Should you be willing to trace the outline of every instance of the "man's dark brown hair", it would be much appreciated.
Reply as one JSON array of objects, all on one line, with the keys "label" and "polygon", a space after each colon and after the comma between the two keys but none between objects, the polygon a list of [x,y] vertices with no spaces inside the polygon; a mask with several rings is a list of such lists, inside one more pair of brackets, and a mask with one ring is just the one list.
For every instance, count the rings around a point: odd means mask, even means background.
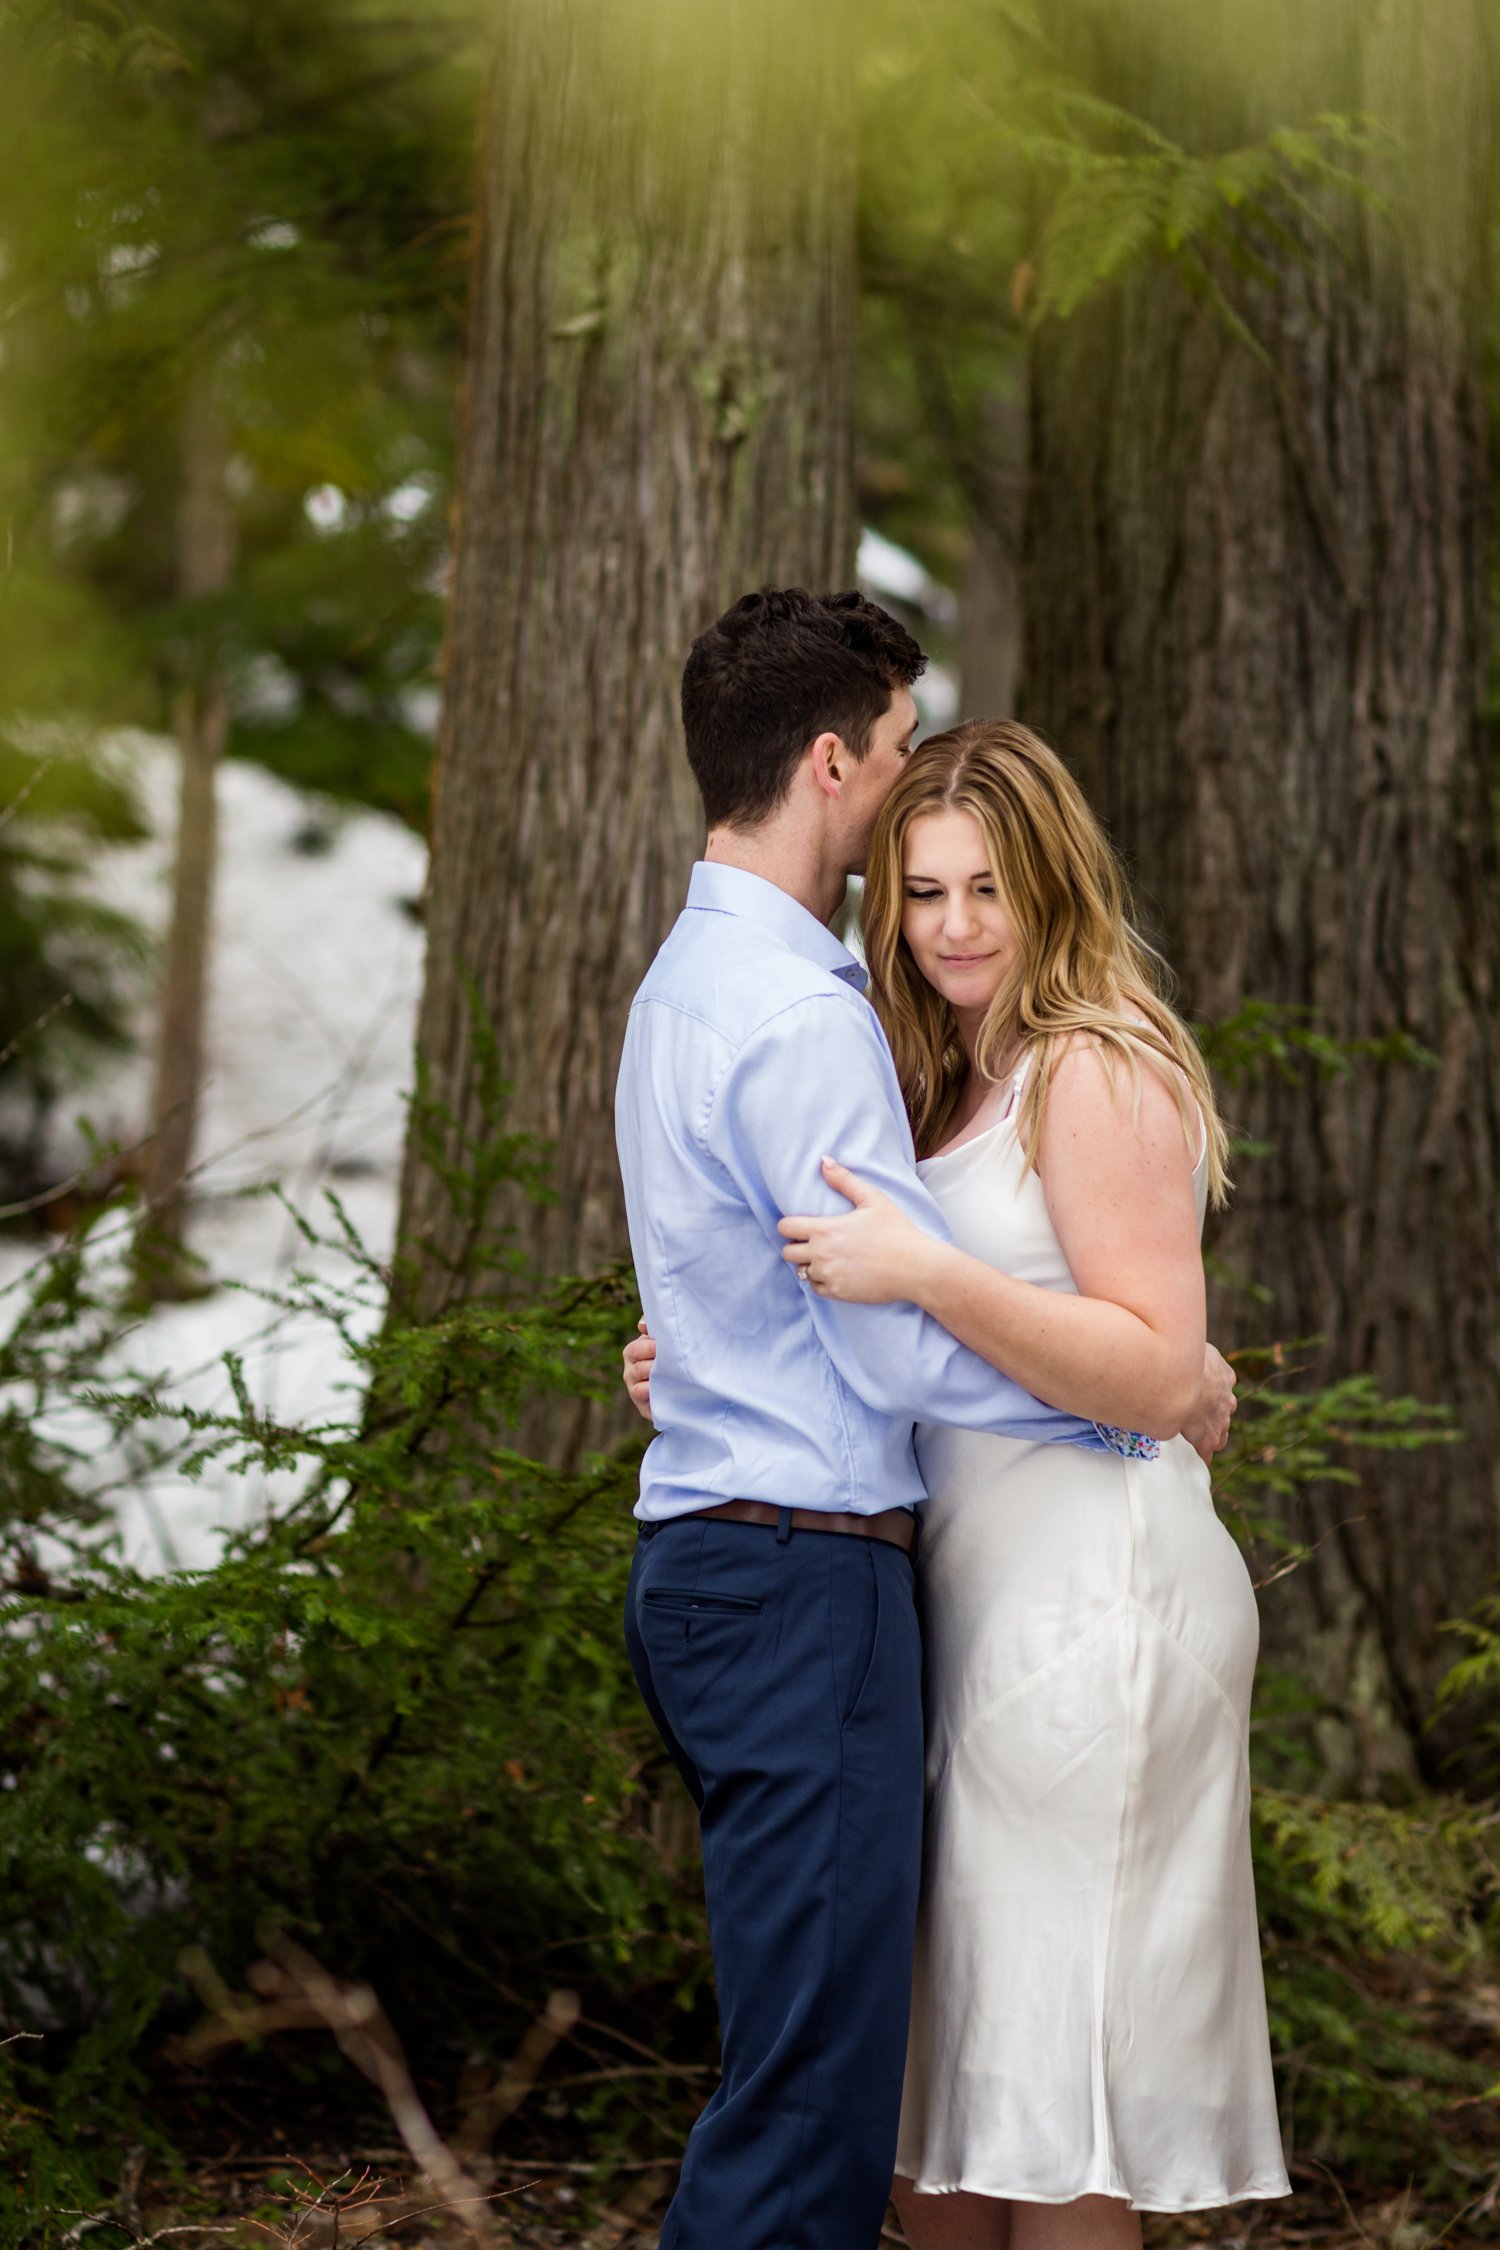
[{"label": "man's dark brown hair", "polygon": [[887,611],[855,591],[816,595],[800,588],[765,588],[742,597],[693,643],[682,679],[682,711],[688,758],[702,795],[708,826],[753,827],[774,811],[787,794],[799,759],[819,733],[835,732],[857,759],[867,754],[873,729],[899,686],[908,686],[925,670],[926,658],[918,643]]}]

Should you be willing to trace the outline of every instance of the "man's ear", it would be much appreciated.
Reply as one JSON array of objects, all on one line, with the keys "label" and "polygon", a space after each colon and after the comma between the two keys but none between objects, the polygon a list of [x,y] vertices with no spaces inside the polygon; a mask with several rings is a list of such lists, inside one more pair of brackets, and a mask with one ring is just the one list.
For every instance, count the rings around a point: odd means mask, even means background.
[{"label": "man's ear", "polygon": [[842,738],[834,732],[824,732],[815,738],[808,753],[810,770],[816,788],[830,798],[838,798],[849,767],[849,752]]}]

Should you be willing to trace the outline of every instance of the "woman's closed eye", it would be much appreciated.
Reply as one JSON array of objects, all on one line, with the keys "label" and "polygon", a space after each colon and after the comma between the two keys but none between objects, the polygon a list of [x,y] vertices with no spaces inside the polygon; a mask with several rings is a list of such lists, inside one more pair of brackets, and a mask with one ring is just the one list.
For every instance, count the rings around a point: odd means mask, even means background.
[{"label": "woman's closed eye", "polygon": [[[915,902],[928,903],[940,900],[945,894],[938,888],[915,888],[908,886],[905,891],[906,899]],[[987,898],[993,898],[996,894],[994,884],[984,883],[976,886],[977,895]]]}]

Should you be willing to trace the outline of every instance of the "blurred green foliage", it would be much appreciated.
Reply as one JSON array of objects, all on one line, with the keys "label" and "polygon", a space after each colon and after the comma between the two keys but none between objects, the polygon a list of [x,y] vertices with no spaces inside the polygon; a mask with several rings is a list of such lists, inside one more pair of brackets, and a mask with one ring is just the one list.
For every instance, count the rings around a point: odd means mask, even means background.
[{"label": "blurred green foliage", "polygon": [[[0,19],[0,250],[5,276],[0,394],[0,510],[8,529],[0,583],[0,710],[164,723],[174,684],[208,663],[227,665],[236,686],[233,745],[298,781],[423,817],[452,487],[473,141],[485,16],[479,0],[433,0],[407,16],[348,0],[310,11],[289,0],[154,0],[125,14],[101,0],[10,0]],[[1166,257],[1211,295],[1213,258],[1238,254],[1310,185],[1346,180],[1349,126],[1293,116],[1267,144],[1197,155],[1086,90],[1045,22],[1026,8],[878,0],[859,30],[862,495],[871,520],[956,584],[977,512],[997,506],[993,406],[1017,396],[1026,325],[1148,257]],[[187,606],[174,595],[179,418],[186,386],[207,368],[229,420],[240,561],[228,596]]]},{"label": "blurred green foliage", "polygon": [[43,1185],[44,1138],[50,1113],[64,1091],[85,1080],[100,1055],[126,1042],[125,1012],[144,958],[143,933],[129,917],[92,898],[80,882],[95,846],[138,839],[145,831],[127,778],[70,729],[31,729],[26,744],[0,731],[0,1121],[0,1176],[28,1191]]},{"label": "blurred green foliage", "polygon": [[[958,586],[977,523],[999,519],[1019,539],[1023,466],[1003,444],[1004,411],[1024,408],[1027,340],[1042,320],[1067,317],[1096,292],[1150,263],[1172,269],[1184,289],[1258,354],[1262,347],[1230,299],[1231,277],[1270,277],[1276,258],[1303,256],[1302,238],[1326,233],[1330,209],[1371,203],[1374,160],[1389,158],[1393,139],[1375,120],[1337,112],[1338,89],[1288,68],[1276,124],[1252,140],[1218,139],[1208,103],[1191,144],[1099,90],[1091,70],[1090,10],[1075,4],[978,6],[974,0],[878,0],[861,46],[860,353],[858,370],[862,508],[875,526],[913,549],[936,575]],[[1121,9],[1116,34],[1132,16],[1144,29],[1161,10]]]},{"label": "blurred green foliage", "polygon": [[[251,10],[231,0],[162,0],[129,13],[85,0],[14,0],[0,20],[0,246],[6,285],[0,387],[0,509],[8,539],[0,589],[0,679],[8,712],[164,724],[174,687],[212,666],[233,681],[234,747],[258,753],[290,776],[422,817],[441,613],[477,62],[476,9],[462,0],[434,0],[407,18],[346,0],[312,10],[281,0]],[[178,599],[179,420],[190,382],[208,380],[228,425],[239,562],[229,593],[209,603]]]}]

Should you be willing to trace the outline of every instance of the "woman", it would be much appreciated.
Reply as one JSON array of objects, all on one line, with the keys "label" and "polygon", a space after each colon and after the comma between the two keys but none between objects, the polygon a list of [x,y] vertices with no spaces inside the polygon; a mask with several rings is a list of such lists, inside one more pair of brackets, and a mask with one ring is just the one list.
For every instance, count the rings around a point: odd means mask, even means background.
[{"label": "woman", "polygon": [[1223,1195],[1225,1139],[1197,1046],[1161,996],[1106,839],[1060,760],[1024,727],[977,721],[928,740],[897,781],[874,838],[863,913],[872,991],[901,1073],[925,1178],[954,1232],[937,1244],[834,1163],[827,1176],[857,1207],[843,1219],[786,1218],[787,1256],[814,1290],[858,1302],[911,1298],[1007,1374],[1058,1407],[1163,1439],[1136,1459],[924,1426],[918,1449],[930,1496],[920,1549],[929,1708],[926,1871],[895,2199],[915,2250],[1119,2250],[1140,2243],[1138,2210],[1180,2211],[1287,2192],[1272,2088],[1249,1853],[1246,1733],[1258,1622],[1245,1566],[1213,1511],[1206,1468],[1178,1431],[1202,1369],[1205,1316],[1199,1233],[1206,1200]]}]

